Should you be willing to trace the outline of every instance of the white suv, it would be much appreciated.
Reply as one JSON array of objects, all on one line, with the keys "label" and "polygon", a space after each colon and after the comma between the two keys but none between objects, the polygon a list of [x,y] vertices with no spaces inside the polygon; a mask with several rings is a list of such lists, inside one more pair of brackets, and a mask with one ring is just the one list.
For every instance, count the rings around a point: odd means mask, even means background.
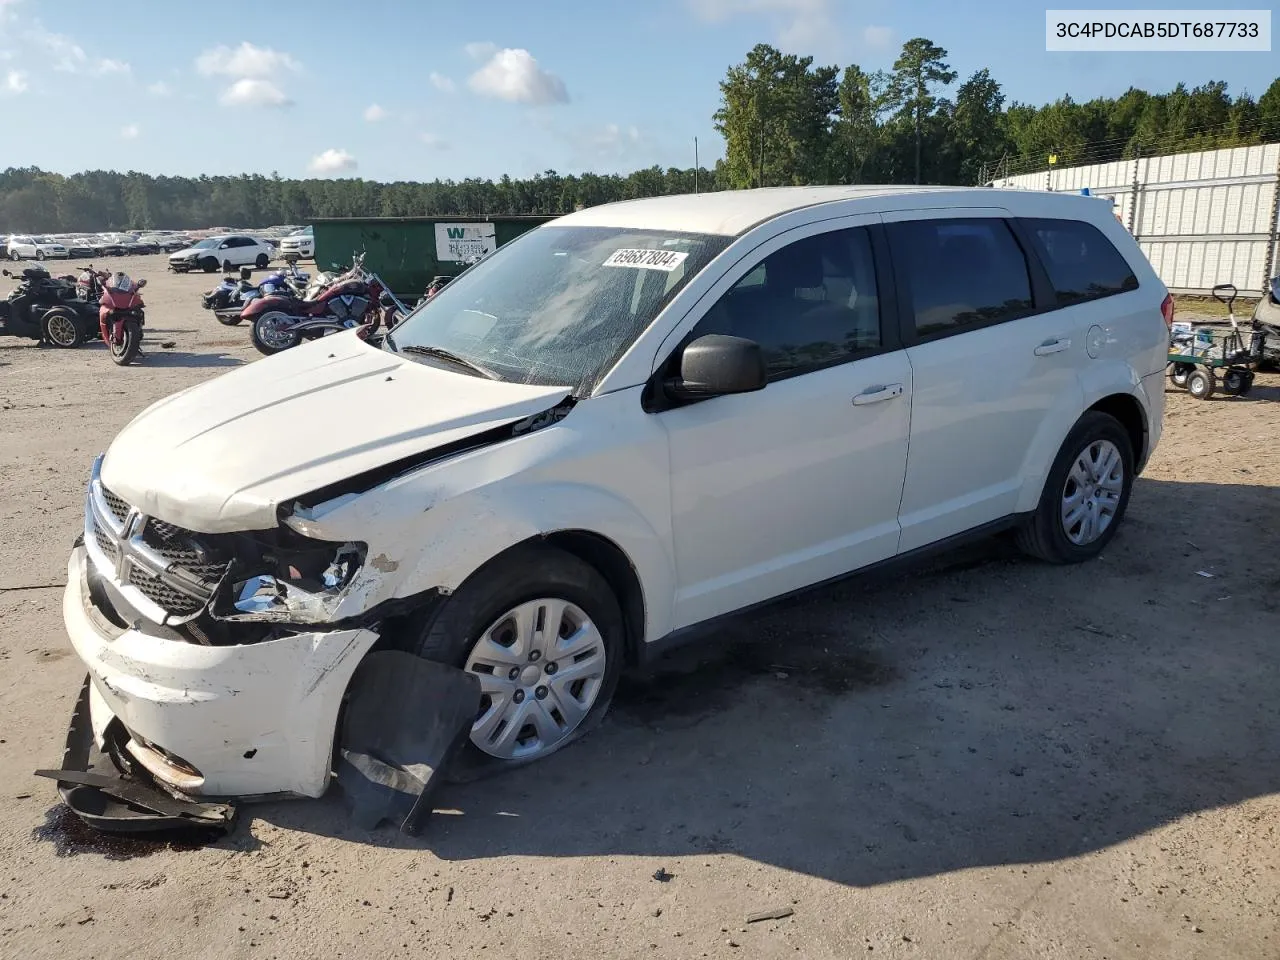
[{"label": "white suv", "polygon": [[329,784],[338,711],[356,667],[377,642],[475,673],[483,695],[470,735],[471,762],[501,766],[543,757],[587,731],[606,710],[621,671],[734,612],[889,560],[1008,527],[1031,555],[1063,564],[1095,557],[1115,535],[1136,477],[1159,439],[1171,298],[1104,200],[1046,193],[943,188],[810,187],[672,196],[591,207],[522,235],[464,273],[375,343],[356,333],[334,335],[240,369],[154,404],[124,429],[92,470],[83,543],[71,555],[65,614],[72,645],[90,670],[92,726],[100,741],[115,717],[134,757],[170,786],[193,795],[320,794]]},{"label": "white suv", "polygon": [[65,245],[49,237],[39,237],[15,235],[8,238],[6,249],[7,256],[11,260],[33,259],[38,260],[66,258],[70,255]]},{"label": "white suv", "polygon": [[292,256],[304,259],[314,258],[315,252],[313,228],[307,227],[294,232],[283,238],[280,242],[280,255],[285,258]]},{"label": "white suv", "polygon": [[189,247],[171,254],[168,259],[170,269],[176,272],[185,272],[198,269],[207,273],[247,266],[261,268],[267,267],[274,255],[274,249],[268,244],[253,237],[242,235],[219,235],[200,240]]}]

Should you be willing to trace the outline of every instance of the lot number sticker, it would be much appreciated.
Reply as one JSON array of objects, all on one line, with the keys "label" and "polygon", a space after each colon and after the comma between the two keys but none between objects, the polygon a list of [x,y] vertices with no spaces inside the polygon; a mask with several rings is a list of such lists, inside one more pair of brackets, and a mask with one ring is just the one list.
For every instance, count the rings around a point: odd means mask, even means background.
[{"label": "lot number sticker", "polygon": [[688,256],[687,252],[664,250],[633,248],[622,248],[610,255],[603,265],[609,267],[625,267],[656,270],[670,272],[676,269]]}]

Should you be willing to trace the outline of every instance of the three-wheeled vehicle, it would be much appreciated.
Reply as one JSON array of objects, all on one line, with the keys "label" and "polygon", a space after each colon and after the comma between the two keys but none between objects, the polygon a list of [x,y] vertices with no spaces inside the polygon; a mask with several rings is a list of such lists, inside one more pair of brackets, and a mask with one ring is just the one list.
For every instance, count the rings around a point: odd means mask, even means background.
[{"label": "three-wheeled vehicle", "polygon": [[[25,337],[63,348],[76,347],[86,340],[98,336],[98,303],[76,297],[75,278],[53,277],[41,265],[22,269],[18,286],[0,304],[0,334]],[[1,271],[5,277],[15,277],[8,269]]]}]

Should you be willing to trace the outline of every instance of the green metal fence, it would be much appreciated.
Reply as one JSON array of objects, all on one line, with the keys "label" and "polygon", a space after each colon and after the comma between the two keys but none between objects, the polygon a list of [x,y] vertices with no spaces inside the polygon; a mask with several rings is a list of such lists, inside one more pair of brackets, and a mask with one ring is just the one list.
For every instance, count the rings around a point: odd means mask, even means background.
[{"label": "green metal fence", "polygon": [[434,276],[456,276],[465,266],[465,260],[472,254],[486,252],[553,218],[544,216],[474,217],[443,216],[426,218],[318,218],[311,221],[314,230],[316,269],[327,270],[349,266],[354,252],[365,252],[366,266],[380,275],[397,296],[416,298]]}]

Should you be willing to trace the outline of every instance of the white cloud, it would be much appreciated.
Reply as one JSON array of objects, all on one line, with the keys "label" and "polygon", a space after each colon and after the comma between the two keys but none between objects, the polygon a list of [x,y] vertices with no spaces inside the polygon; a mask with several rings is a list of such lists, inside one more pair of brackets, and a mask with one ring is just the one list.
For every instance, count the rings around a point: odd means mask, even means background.
[{"label": "white cloud", "polygon": [[419,133],[419,141],[431,149],[438,150],[446,150],[450,148],[449,142],[435,134],[427,132]]},{"label": "white cloud", "polygon": [[151,95],[157,97],[167,97],[172,95],[173,91],[171,87],[163,81],[158,81],[147,86],[147,92]]},{"label": "white cloud", "polygon": [[4,93],[17,95],[25,92],[28,88],[27,74],[22,71],[16,70],[11,70],[7,72],[2,89]]},{"label": "white cloud", "polygon": [[267,80],[247,78],[238,80],[225,90],[219,99],[222,104],[228,106],[256,106],[282,108],[290,106],[294,103],[279,87]]},{"label": "white cloud", "polygon": [[127,140],[137,139],[140,133],[140,127],[136,124],[129,124],[121,128],[120,133],[121,138]]},{"label": "white cloud", "polygon": [[829,49],[839,41],[839,31],[834,21],[832,0],[686,0],[696,15],[708,23],[721,23],[738,16],[753,15],[767,16],[775,23],[779,46],[791,52],[807,54],[817,49]]},{"label": "white cloud", "polygon": [[131,65],[127,62],[106,58],[97,61],[94,65],[92,72],[98,75],[121,74],[131,74]]},{"label": "white cloud", "polygon": [[878,48],[887,46],[891,43],[893,35],[893,31],[891,27],[870,25],[863,29],[863,40],[868,46]]},{"label": "white cloud", "polygon": [[289,54],[269,48],[258,47],[246,41],[234,49],[223,45],[212,48],[200,54],[196,60],[196,69],[202,74],[208,76],[221,75],[236,78],[263,78],[272,76],[282,71],[299,72],[302,66]]},{"label": "white cloud", "polygon": [[437,89],[444,92],[451,93],[455,91],[455,85],[453,80],[448,77],[433,71],[429,76],[430,83]]},{"label": "white cloud", "polygon": [[322,175],[328,175],[355,170],[358,165],[356,159],[345,150],[330,148],[311,159],[309,166],[310,172]]},{"label": "white cloud", "polygon": [[469,57],[476,60],[485,60],[491,57],[498,49],[496,45],[491,42],[486,41],[482,42],[474,42],[468,43],[464,46],[464,50]]},{"label": "white cloud", "polygon": [[506,48],[494,52],[486,63],[469,78],[468,84],[473,91],[479,94],[512,102],[539,105],[568,102],[569,98],[564,82],[557,76],[542,69],[532,55],[525,49]]},{"label": "white cloud", "polygon": [[370,105],[364,110],[363,117],[368,122],[379,122],[387,117],[387,111],[379,105],[375,103]]}]

